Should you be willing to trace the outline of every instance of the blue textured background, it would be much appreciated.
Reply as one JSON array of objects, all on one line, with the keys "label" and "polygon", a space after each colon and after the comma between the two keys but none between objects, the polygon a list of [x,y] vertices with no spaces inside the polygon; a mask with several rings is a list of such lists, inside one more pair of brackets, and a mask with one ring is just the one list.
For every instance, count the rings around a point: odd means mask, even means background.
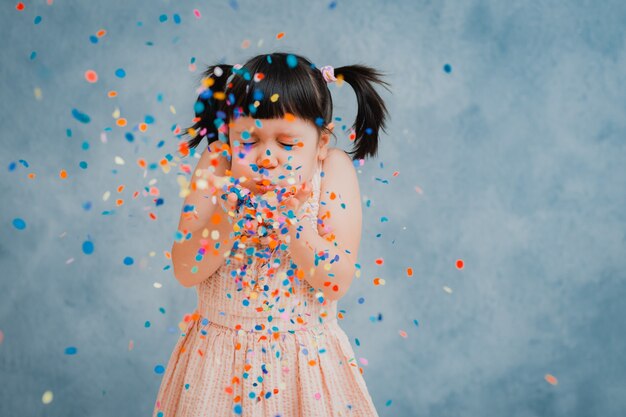
[{"label": "blue textured background", "polygon": [[[1,184],[0,240],[0,416],[138,416],[151,414],[161,378],[154,367],[165,364],[179,335],[178,323],[195,308],[195,291],[178,285],[164,253],[170,249],[182,203],[176,178],[181,162],[195,164],[195,159],[178,160],[175,128],[190,125],[199,73],[207,63],[239,63],[254,55],[275,51],[297,52],[319,65],[367,64],[389,74],[393,94],[380,90],[392,113],[388,132],[382,136],[379,157],[358,169],[364,205],[363,238],[359,255],[362,273],[339,306],[346,316],[341,322],[352,343],[369,388],[381,416],[485,417],[576,416],[622,416],[626,414],[625,316],[626,218],[626,3],[620,0],[599,2],[411,1],[264,2],[254,1],[53,1],[38,0],[17,11],[15,1],[4,1],[0,18],[1,59],[0,72]],[[341,148],[348,149],[347,129],[356,115],[356,100],[350,87],[332,87]],[[87,125],[72,117],[74,107],[92,117]],[[97,70],[98,83],[85,82],[84,71]],[[158,163],[169,156],[175,164],[167,174]],[[115,109],[129,122],[124,128],[115,125]],[[49,389],[55,396],[50,404],[42,404],[42,394]],[[91,256],[82,252],[87,239],[95,245]],[[12,225],[17,217],[27,222],[22,231]],[[135,162],[141,157],[150,165],[144,172]],[[95,43],[91,40],[100,28],[108,32]],[[385,286],[373,286],[373,277],[385,278]],[[136,127],[153,117],[145,133]],[[124,79],[114,75],[118,67],[127,71]],[[546,382],[548,373],[559,381],[556,385]],[[457,258],[466,262],[462,270],[455,268]],[[65,354],[67,347],[77,347],[76,355]],[[107,98],[109,90],[118,90],[119,97]]]}]

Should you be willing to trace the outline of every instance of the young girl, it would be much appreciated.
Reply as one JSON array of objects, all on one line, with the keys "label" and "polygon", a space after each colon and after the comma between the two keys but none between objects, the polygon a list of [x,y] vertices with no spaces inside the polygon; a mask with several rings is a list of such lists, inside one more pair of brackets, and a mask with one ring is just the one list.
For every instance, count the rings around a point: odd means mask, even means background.
[{"label": "young girl", "polygon": [[[197,311],[185,317],[187,324],[170,357],[159,389],[153,417],[214,416],[378,416],[348,338],[337,322],[337,301],[346,294],[355,273],[362,226],[361,198],[353,161],[376,155],[379,131],[384,129],[388,111],[372,83],[387,85],[376,70],[362,65],[316,68],[308,59],[294,54],[275,53],[253,57],[243,65],[212,65],[203,74],[201,92],[196,103],[194,125],[187,129],[192,150],[206,137],[209,143],[191,178],[180,219],[178,237],[172,248],[174,275],[184,287],[195,287],[198,295]],[[354,88],[358,104],[351,154],[328,146],[333,131],[331,94],[326,83],[345,82]]]}]

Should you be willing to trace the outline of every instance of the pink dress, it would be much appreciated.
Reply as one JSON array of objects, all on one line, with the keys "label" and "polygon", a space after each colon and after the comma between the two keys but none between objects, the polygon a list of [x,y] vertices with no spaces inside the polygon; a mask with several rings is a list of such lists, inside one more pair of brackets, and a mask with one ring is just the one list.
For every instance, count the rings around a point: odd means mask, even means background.
[{"label": "pink dress", "polygon": [[[289,417],[306,416],[378,416],[348,338],[337,322],[337,301],[320,301],[309,283],[295,276],[295,266],[291,262],[288,251],[278,247],[271,253],[268,246],[253,244],[245,248],[233,249],[233,253],[215,273],[197,286],[198,306],[194,313],[186,316],[186,329],[178,339],[164,372],[152,417],[239,416]],[[306,203],[313,214],[310,226],[316,227],[321,178],[319,164],[313,179],[313,193]]]}]

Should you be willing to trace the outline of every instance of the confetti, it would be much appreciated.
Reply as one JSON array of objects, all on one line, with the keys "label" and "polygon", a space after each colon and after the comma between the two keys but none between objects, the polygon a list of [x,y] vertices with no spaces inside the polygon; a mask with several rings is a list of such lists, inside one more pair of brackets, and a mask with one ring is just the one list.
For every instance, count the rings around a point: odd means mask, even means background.
[{"label": "confetti", "polygon": [[86,80],[91,83],[95,83],[98,81],[98,77],[97,73],[93,70],[87,70],[84,75]]},{"label": "confetti", "polygon": [[46,390],[42,396],[42,403],[45,404],[49,404],[51,403],[53,399],[53,395],[52,391],[48,390],[47,392]]},{"label": "confetti", "polygon": [[26,227],[26,223],[23,219],[19,218],[15,218],[14,220],[13,218],[12,224],[16,229],[21,230],[25,229]]},{"label": "confetti", "polygon": [[550,374],[546,374],[545,376],[545,380],[552,385],[557,385],[558,383],[558,382],[557,378]]}]

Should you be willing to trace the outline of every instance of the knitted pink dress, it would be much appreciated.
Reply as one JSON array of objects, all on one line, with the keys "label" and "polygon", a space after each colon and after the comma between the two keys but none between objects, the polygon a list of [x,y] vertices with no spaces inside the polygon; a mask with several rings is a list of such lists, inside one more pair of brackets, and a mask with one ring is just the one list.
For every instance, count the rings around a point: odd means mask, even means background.
[{"label": "knitted pink dress", "polygon": [[[215,273],[197,286],[198,304],[196,311],[186,317],[186,329],[178,339],[164,372],[152,417],[243,416],[247,417],[378,416],[366,386],[348,338],[337,322],[337,301],[326,300],[321,304],[309,283],[295,275],[296,266],[291,263],[288,250],[277,248],[271,253],[266,245],[254,244],[243,248],[233,249],[233,253]],[[313,214],[311,223],[315,230],[319,202],[321,165],[317,167],[313,180],[313,194],[306,203]]]}]

